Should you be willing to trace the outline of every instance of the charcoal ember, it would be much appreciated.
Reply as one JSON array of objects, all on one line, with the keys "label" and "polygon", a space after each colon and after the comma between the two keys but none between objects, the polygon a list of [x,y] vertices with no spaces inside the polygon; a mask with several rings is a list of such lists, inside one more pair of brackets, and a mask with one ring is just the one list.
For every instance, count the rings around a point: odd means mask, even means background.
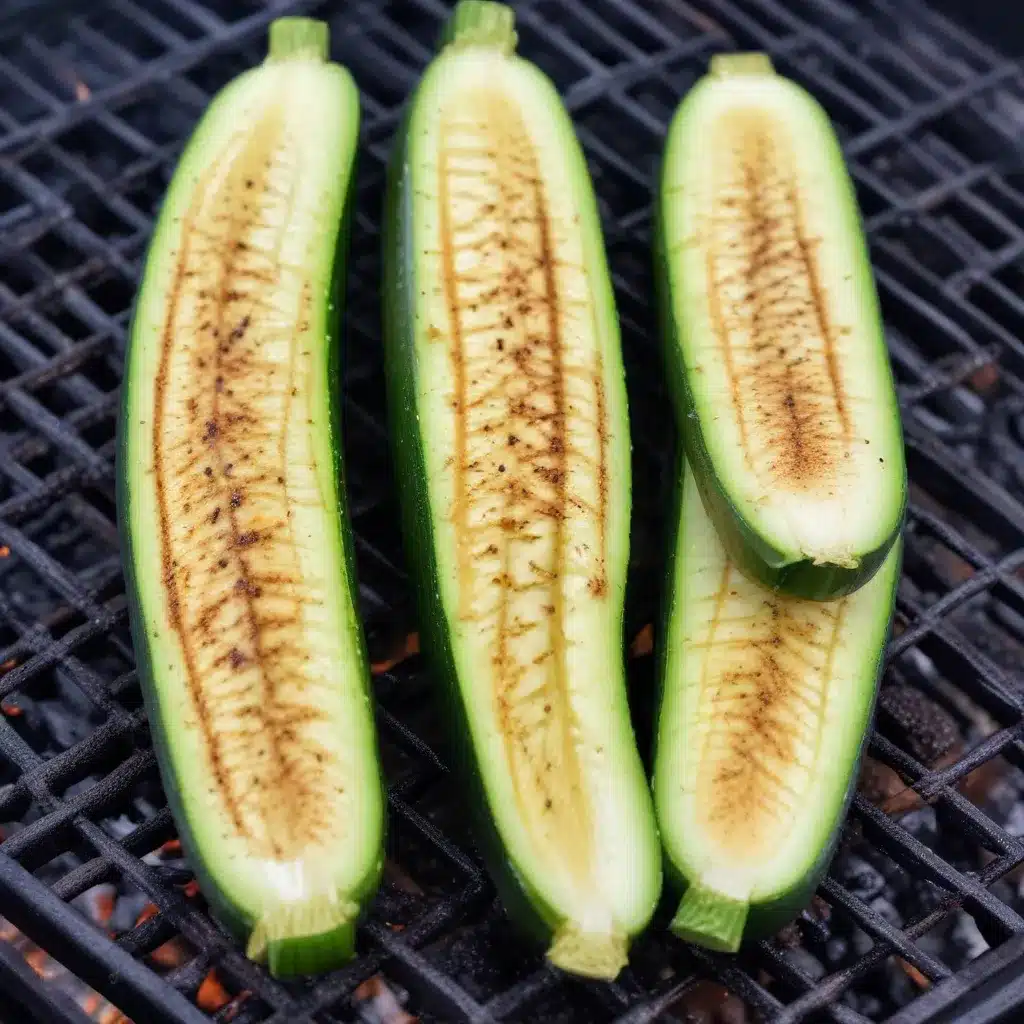
[{"label": "charcoal ember", "polygon": [[871,994],[856,994],[851,992],[847,994],[849,998],[844,1000],[845,1004],[862,1016],[870,1020],[880,1020],[884,1012],[881,999]]},{"label": "charcoal ember", "polygon": [[953,752],[963,750],[963,736],[960,727],[951,714],[916,687],[905,684],[893,684],[883,690],[879,698],[880,705],[897,730],[907,750],[918,760],[930,767],[935,767]]},{"label": "charcoal ember", "polygon": [[878,896],[867,902],[868,907],[876,914],[881,917],[894,927],[901,928],[903,923],[902,916],[892,902],[884,896]]},{"label": "charcoal ember", "polygon": [[49,754],[54,752],[52,746],[46,719],[38,703],[26,694],[17,691],[3,700],[3,712],[6,719],[20,737],[33,749],[41,753]]},{"label": "charcoal ember", "polygon": [[970,388],[980,395],[987,395],[993,393],[996,389],[1000,379],[999,370],[994,362],[986,362],[980,366],[970,375],[967,382]]},{"label": "charcoal ember", "polygon": [[934,847],[938,836],[938,828],[935,807],[922,805],[910,811],[901,818],[900,824],[907,832],[926,845]]},{"label": "charcoal ember", "polygon": [[961,962],[965,963],[976,958],[988,950],[989,946],[980,931],[974,919],[967,913],[960,911],[956,913],[950,936],[950,942],[960,955]]},{"label": "charcoal ember", "polygon": [[[1000,816],[1006,830],[1010,834],[1017,837],[1024,836],[1024,801],[1020,790],[1006,786],[1004,791],[1013,796],[1013,802]],[[1004,805],[1000,804],[1001,810]]]},{"label": "charcoal ember", "polygon": [[924,879],[914,879],[906,894],[904,901],[899,902],[898,906],[905,906],[907,914],[916,914],[929,913],[937,909],[941,904],[945,896],[944,891],[933,883]]},{"label": "charcoal ember", "polygon": [[851,855],[842,859],[837,869],[837,878],[852,895],[866,903],[878,896],[886,889],[887,881],[877,869],[865,860],[855,855]]},{"label": "charcoal ember", "polygon": [[874,945],[874,939],[859,927],[853,927],[851,937],[851,943],[855,956],[859,957],[865,955],[870,952]]},{"label": "charcoal ember", "polygon": [[107,923],[109,930],[114,933],[125,933],[131,930],[150,904],[148,896],[137,891],[119,893],[114,903],[113,911]]},{"label": "charcoal ember", "polygon": [[[960,783],[958,789],[974,804],[996,812],[992,816],[999,820],[1006,820],[1008,813],[1002,812],[997,802],[1000,798],[994,794],[1006,776],[1010,765],[1002,758],[996,757],[984,763],[969,773]],[[1019,786],[1010,787],[1019,802],[1021,795],[1021,791]]]},{"label": "charcoal ember", "polygon": [[845,960],[848,954],[849,948],[849,944],[846,939],[838,937],[832,937],[825,945],[824,951],[826,961],[830,968],[835,969],[839,967]]},{"label": "charcoal ember", "polygon": [[[880,705],[903,746],[918,760],[931,770],[941,769],[954,764],[964,751],[964,734],[951,714],[917,688],[906,684],[894,684],[885,688],[879,698]],[[891,816],[900,817],[923,807],[923,800],[891,767],[868,755],[863,758],[858,781],[858,791],[868,800]]]},{"label": "charcoal ember", "polygon": [[417,1018],[406,1012],[403,1007],[408,999],[408,992],[378,974],[359,985],[353,994],[352,1000],[360,1021],[364,1024],[417,1024]]},{"label": "charcoal ember", "polygon": [[903,966],[903,962],[898,958],[891,958],[887,965],[887,969],[885,975],[887,983],[887,994],[892,1008],[900,1008],[911,1002],[919,993],[919,987],[910,974]]},{"label": "charcoal ember", "polygon": [[788,923],[775,934],[774,940],[777,945],[785,950],[795,948],[809,939],[822,945],[830,936],[831,907],[820,897],[815,894],[806,908],[802,910],[796,918]]},{"label": "charcoal ember", "polygon": [[753,1024],[754,1018],[746,1005],[738,998],[717,982],[702,980],[687,988],[677,1001],[668,1008],[669,1012],[681,1017],[689,1024]]},{"label": "charcoal ember", "polygon": [[922,803],[920,796],[904,782],[892,768],[867,754],[863,759],[858,780],[858,790],[866,799],[889,815],[898,817]]}]

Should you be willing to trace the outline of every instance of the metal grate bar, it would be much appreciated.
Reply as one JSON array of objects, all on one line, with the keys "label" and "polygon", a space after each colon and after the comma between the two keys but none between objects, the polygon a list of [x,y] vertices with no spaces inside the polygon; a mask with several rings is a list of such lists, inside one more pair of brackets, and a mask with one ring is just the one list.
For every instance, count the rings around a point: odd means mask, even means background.
[{"label": "metal grate bar", "polygon": [[[44,704],[69,686],[97,715],[86,735],[64,745],[0,713],[0,821],[15,825],[0,843],[0,910],[140,1020],[209,1020],[193,1007],[207,970],[251,996],[236,1009],[238,1022],[352,1020],[354,988],[377,972],[404,987],[422,1020],[683,1021],[696,981],[713,978],[768,1021],[877,1021],[895,1007],[866,1001],[897,955],[938,989],[970,975],[929,937],[965,908],[996,952],[1015,947],[1024,908],[996,883],[1024,861],[1022,838],[964,787],[999,758],[1024,768],[1020,655],[1024,648],[1024,312],[1016,266],[1024,249],[1024,163],[1010,111],[1024,99],[1021,65],[1005,60],[917,3],[753,0],[597,0],[583,8],[556,0],[518,3],[523,51],[551,72],[575,119],[600,197],[630,376],[637,517],[659,516],[658,481],[670,464],[663,427],[667,414],[649,298],[649,190],[664,131],[677,99],[721,47],[762,47],[821,98],[839,127],[864,207],[905,419],[914,495],[908,517],[906,570],[886,679],[913,684],[988,726],[948,763],[927,764],[893,732],[883,704],[869,753],[932,805],[942,836],[988,852],[982,867],[959,860],[858,795],[837,864],[820,891],[832,923],[802,918],[799,957],[774,940],[731,960],[651,934],[615,986],[571,983],[533,957],[510,967],[510,941],[488,950],[483,935],[497,922],[492,889],[451,811],[458,798],[432,739],[438,724],[423,707],[429,683],[412,663],[376,678],[384,758],[401,766],[388,782],[393,858],[412,885],[385,885],[353,966],[306,986],[285,986],[248,961],[211,920],[201,900],[183,895],[183,868],[154,863],[151,856],[174,832],[159,796],[126,635],[111,487],[118,377],[131,299],[156,205],[188,129],[217,86],[259,56],[267,23],[279,13],[311,11],[331,18],[335,52],[355,72],[363,94],[364,148],[350,277],[346,444],[363,613],[371,637],[413,626],[389,480],[379,347],[377,217],[389,140],[450,6],[441,0],[366,1],[339,11],[315,0],[280,0],[244,10],[223,0],[101,0],[35,25],[0,46],[0,383],[0,576],[0,699]],[[890,861],[936,888],[896,922],[842,881],[847,847]],[[110,941],[66,903],[111,882],[145,895],[159,912]],[[180,936],[197,952],[161,980],[146,958],[155,947]],[[870,948],[834,962],[824,949],[830,929],[859,929]],[[638,559],[638,591],[652,593],[661,568],[659,552]],[[653,617],[654,598],[642,597],[631,616]],[[126,813],[133,827],[112,834],[110,817]],[[468,932],[476,945],[471,956],[455,952]]]}]

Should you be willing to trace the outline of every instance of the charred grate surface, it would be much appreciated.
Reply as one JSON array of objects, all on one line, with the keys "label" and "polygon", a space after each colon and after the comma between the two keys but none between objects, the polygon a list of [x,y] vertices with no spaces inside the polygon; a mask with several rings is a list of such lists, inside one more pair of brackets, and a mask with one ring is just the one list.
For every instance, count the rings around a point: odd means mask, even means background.
[{"label": "charred grate surface", "polygon": [[[334,56],[350,66],[363,92],[364,134],[348,303],[346,444],[364,612],[373,650],[383,658],[412,626],[387,460],[379,334],[379,213],[385,156],[405,98],[431,54],[448,3],[432,0],[332,4],[298,0],[53,0],[32,6],[20,0],[0,17],[0,710],[0,913],[138,1022],[380,1020],[354,993],[378,972],[409,999],[404,1010],[424,1021],[748,1021],[883,1021],[920,1024],[946,999],[941,981],[1002,971],[1024,948],[1024,909],[1018,867],[1024,859],[1024,234],[1024,72],[914,0],[525,0],[517,5],[522,50],[552,75],[566,97],[586,149],[602,208],[628,366],[636,457],[631,636],[654,619],[669,449],[650,294],[649,187],[666,125],[677,100],[719,49],[759,47],[821,99],[838,125],[864,209],[905,418],[912,495],[898,620],[868,759],[837,858],[814,906],[793,926],[735,960],[704,954],[652,931],[616,985],[574,983],[549,970],[510,933],[462,825],[461,798],[445,772],[426,677],[416,657],[376,676],[392,831],[386,880],[353,966],[312,984],[282,985],[247,961],[211,921],[172,845],[174,830],[156,777],[128,637],[113,504],[115,424],[126,324],[152,219],[183,141],[215,88],[262,56],[267,22],[280,13],[314,12],[331,19]],[[105,938],[80,911],[84,901],[113,883],[124,907]],[[641,743],[649,734],[651,657],[631,661]],[[207,986],[211,967],[227,995],[249,993],[214,1013]]]}]

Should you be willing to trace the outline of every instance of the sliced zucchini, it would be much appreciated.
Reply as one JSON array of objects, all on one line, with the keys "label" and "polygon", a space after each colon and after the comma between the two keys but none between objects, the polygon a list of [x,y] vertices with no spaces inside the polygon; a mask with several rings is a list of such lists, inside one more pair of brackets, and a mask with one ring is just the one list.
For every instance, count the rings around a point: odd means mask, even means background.
[{"label": "sliced zucchini", "polygon": [[356,584],[344,494],[338,419],[337,285],[343,277],[347,208],[359,123],[358,93],[347,71],[327,61],[327,26],[311,20],[286,18],[272,23],[267,61],[232,81],[213,101],[187,146],[165,197],[136,302],[124,379],[118,467],[119,507],[133,632],[144,695],[167,797],[201,887],[217,914],[276,975],[317,972],[351,957],[359,909],[376,890],[382,866],[383,799],[364,641],[355,606]]},{"label": "sliced zucchini", "polygon": [[667,138],[657,204],[658,271],[668,368],[687,454],[707,507],[733,559],[754,579],[797,596],[828,599],[856,590],[882,565],[901,528],[906,498],[906,473],[899,410],[855,195],[827,114],[801,87],[774,72],[768,57],[756,53],[713,57],[710,71],[681,102]]},{"label": "sliced zucchini", "polygon": [[701,499],[694,474],[685,466],[678,529],[669,585],[660,671],[661,687],[653,781],[655,803],[670,879],[684,893],[671,927],[677,935],[715,950],[736,951],[742,939],[770,935],[807,904],[828,863],[853,785],[872,710],[899,577],[901,543],[897,538],[879,571],[856,593],[828,602],[791,597],[765,588],[740,572],[724,548]]},{"label": "sliced zucchini", "polygon": [[626,961],[628,942],[648,923],[661,889],[660,857],[650,796],[632,732],[624,685],[623,608],[631,491],[628,417],[618,330],[596,205],[581,149],[554,86],[534,65],[514,55],[513,12],[499,3],[462,2],[452,16],[446,44],[417,87],[392,161],[386,218],[384,307],[389,396],[408,557],[418,581],[423,646],[450,699],[451,735],[460,744],[491,871],[511,913],[547,944],[550,962],[580,975],[613,978]]}]

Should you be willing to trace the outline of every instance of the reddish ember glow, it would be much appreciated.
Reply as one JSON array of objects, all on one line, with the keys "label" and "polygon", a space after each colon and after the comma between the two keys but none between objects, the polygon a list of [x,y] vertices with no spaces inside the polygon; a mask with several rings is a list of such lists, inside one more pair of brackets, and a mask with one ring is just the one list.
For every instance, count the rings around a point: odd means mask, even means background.
[{"label": "reddish ember glow", "polygon": [[109,923],[114,911],[116,902],[114,893],[109,891],[101,894],[97,897],[96,906],[96,914],[98,922],[105,926]]},{"label": "reddish ember glow", "polygon": [[0,548],[0,558],[4,558],[9,557],[10,553],[10,548],[6,545],[2,545]]},{"label": "reddish ember glow", "polygon": [[197,1002],[200,1008],[208,1012],[215,1012],[231,1001],[231,997],[219,980],[215,971],[211,970],[200,986],[197,996]]},{"label": "reddish ember glow", "polygon": [[925,976],[914,966],[900,957],[896,957],[897,962],[906,975],[910,978],[919,989],[929,989],[932,982]]},{"label": "reddish ember glow", "polygon": [[148,903],[143,909],[138,916],[135,922],[135,927],[137,927],[146,921],[160,913],[157,907],[154,903]]},{"label": "reddish ember glow", "polygon": [[114,1007],[108,1005],[98,1018],[98,1024],[132,1024],[131,1020]]},{"label": "reddish ember glow", "polygon": [[150,953],[149,957],[152,962],[163,967],[172,968],[184,964],[188,958],[187,950],[178,939],[170,939]]},{"label": "reddish ember glow", "polygon": [[647,624],[640,630],[630,646],[630,658],[639,658],[650,654],[653,650],[653,628],[651,624]]},{"label": "reddish ember glow", "polygon": [[17,705],[6,702],[0,702],[0,713],[7,717],[20,717],[23,713],[23,709]]},{"label": "reddish ember glow", "polygon": [[50,957],[42,950],[37,948],[32,950],[25,955],[25,960],[35,973],[44,979],[50,976]]},{"label": "reddish ember glow", "polygon": [[373,674],[380,674],[390,670],[405,660],[420,652],[419,635],[416,631],[406,635],[401,645],[391,656],[371,664],[371,670]]},{"label": "reddish ember glow", "polygon": [[417,1024],[418,1018],[405,1012],[394,993],[381,975],[374,975],[359,985],[352,996],[356,1003],[366,1003],[373,1018],[381,1024]]}]

